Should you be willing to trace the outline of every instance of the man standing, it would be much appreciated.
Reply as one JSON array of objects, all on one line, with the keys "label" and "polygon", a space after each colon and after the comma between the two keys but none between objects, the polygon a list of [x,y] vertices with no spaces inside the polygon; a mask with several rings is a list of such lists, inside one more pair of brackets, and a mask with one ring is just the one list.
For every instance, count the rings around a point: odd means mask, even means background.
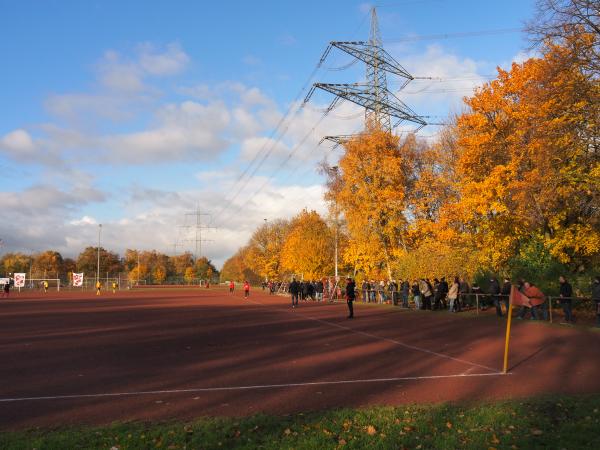
[{"label": "man standing", "polygon": [[233,295],[235,288],[235,284],[233,280],[231,280],[229,284],[229,291],[231,295]]},{"label": "man standing", "polygon": [[440,293],[440,299],[442,308],[445,309],[447,308],[447,301],[446,303],[447,296],[449,292],[449,285],[445,278],[446,277],[442,277],[440,281],[440,287],[439,285]]},{"label": "man standing", "polygon": [[600,276],[596,276],[598,277],[595,277],[592,286],[592,301],[595,302],[596,311],[597,315],[597,322],[596,326],[600,328]]},{"label": "man standing", "polygon": [[349,313],[348,318],[351,319],[353,318],[353,303],[355,299],[355,282],[350,278],[347,279],[346,294],[346,299],[348,307]]},{"label": "man standing", "polygon": [[565,323],[573,323],[572,308],[572,296],[573,292],[572,287],[564,276],[559,276],[560,290],[560,300],[562,308],[564,313],[564,317]]},{"label": "man standing", "polygon": [[501,317],[503,316],[502,309],[500,301],[500,295],[501,291],[499,283],[495,276],[490,279],[489,294],[491,294],[491,298],[496,309],[497,316]]},{"label": "man standing", "polygon": [[100,281],[98,280],[96,283],[96,295],[98,296],[100,295],[101,287],[102,286]]},{"label": "man standing", "polygon": [[248,280],[244,281],[243,290],[244,288],[244,297],[247,298],[249,297],[250,291],[250,286]]},{"label": "man standing", "polygon": [[408,308],[408,302],[410,286],[408,280],[404,280],[401,284],[402,308]]},{"label": "man standing", "polygon": [[298,297],[300,286],[298,282],[297,282],[295,278],[293,278],[293,279],[289,286],[289,291],[291,295],[292,305],[293,309],[294,308],[298,305]]}]

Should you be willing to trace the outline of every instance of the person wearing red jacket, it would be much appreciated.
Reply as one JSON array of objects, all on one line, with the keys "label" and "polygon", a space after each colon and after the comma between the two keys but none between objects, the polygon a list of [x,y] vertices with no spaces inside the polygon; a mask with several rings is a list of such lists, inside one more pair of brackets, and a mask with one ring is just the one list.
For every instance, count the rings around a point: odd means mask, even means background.
[{"label": "person wearing red jacket", "polygon": [[244,297],[247,298],[249,297],[250,291],[250,286],[248,282],[249,281],[244,281],[244,286],[243,284],[244,292]]},{"label": "person wearing red jacket", "polygon": [[234,295],[233,294],[235,289],[235,285],[234,281],[230,281],[229,286],[229,290],[230,294]]}]

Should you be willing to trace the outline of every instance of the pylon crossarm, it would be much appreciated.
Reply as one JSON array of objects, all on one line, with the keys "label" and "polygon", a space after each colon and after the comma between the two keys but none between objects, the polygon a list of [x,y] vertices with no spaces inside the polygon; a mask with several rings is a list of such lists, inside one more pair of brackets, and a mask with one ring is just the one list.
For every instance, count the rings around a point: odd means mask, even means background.
[{"label": "pylon crossarm", "polygon": [[329,48],[333,46],[372,66],[377,65],[379,69],[383,70],[401,77],[407,79],[406,84],[414,78],[386,51],[383,48],[375,46],[365,42],[351,42],[335,41],[330,43]]},{"label": "pylon crossarm", "polygon": [[352,102],[369,110],[388,115],[401,120],[409,121],[414,123],[426,125],[426,122],[422,119],[390,92],[386,92],[390,98],[388,101],[381,101],[380,97],[374,93],[374,87],[368,85],[348,84],[336,84],[316,83],[314,87],[324,90],[344,99]]}]

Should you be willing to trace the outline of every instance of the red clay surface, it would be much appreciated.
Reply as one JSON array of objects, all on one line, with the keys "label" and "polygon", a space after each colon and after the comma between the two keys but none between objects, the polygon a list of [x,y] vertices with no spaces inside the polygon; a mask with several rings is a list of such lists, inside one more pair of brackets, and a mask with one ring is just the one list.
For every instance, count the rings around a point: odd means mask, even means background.
[{"label": "red clay surface", "polygon": [[345,304],[302,303],[293,311],[288,299],[253,291],[250,300],[243,300],[241,291],[232,296],[221,289],[155,290],[96,295],[71,292],[25,295],[0,300],[0,429],[13,429],[74,424],[102,424],[117,421],[188,419],[204,415],[247,415],[261,412],[279,414],[346,406],[391,405],[413,402],[465,401],[528,396],[547,393],[600,393],[600,332],[514,321],[510,361],[512,375],[501,375],[505,322],[489,315],[483,317],[426,312],[404,311],[398,308],[356,305],[356,319],[347,321]]}]

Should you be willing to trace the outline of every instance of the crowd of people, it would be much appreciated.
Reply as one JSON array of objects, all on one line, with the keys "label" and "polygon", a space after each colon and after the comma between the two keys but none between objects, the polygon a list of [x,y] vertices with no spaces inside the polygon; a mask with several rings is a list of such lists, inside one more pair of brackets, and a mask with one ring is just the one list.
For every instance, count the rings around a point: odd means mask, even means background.
[{"label": "crowd of people", "polygon": [[[466,279],[457,276],[449,281],[444,277],[432,279],[422,278],[415,280],[364,280],[358,285],[351,279],[336,281],[331,277],[320,280],[305,281],[294,278],[289,282],[271,281],[263,281],[262,288],[272,294],[285,292],[291,296],[293,308],[297,307],[299,301],[317,301],[343,299],[368,303],[392,304],[404,308],[410,308],[422,310],[446,310],[453,313],[476,308],[483,311],[492,308],[500,318],[508,313],[509,299],[513,283],[509,278],[504,278],[501,283],[496,277],[491,277],[485,291],[477,283],[469,284]],[[515,283],[515,288],[529,299],[530,305],[521,306],[517,314],[517,319],[548,320],[549,311],[548,298],[540,289],[531,282],[522,279]],[[574,290],[566,277],[562,276],[559,279],[560,286],[558,300],[564,314],[563,323],[573,324],[575,320],[573,313]],[[592,282],[591,297],[596,314],[597,324],[600,328],[600,277],[596,277]],[[347,289],[352,286],[352,293]],[[352,310],[349,317],[353,317]]]}]

